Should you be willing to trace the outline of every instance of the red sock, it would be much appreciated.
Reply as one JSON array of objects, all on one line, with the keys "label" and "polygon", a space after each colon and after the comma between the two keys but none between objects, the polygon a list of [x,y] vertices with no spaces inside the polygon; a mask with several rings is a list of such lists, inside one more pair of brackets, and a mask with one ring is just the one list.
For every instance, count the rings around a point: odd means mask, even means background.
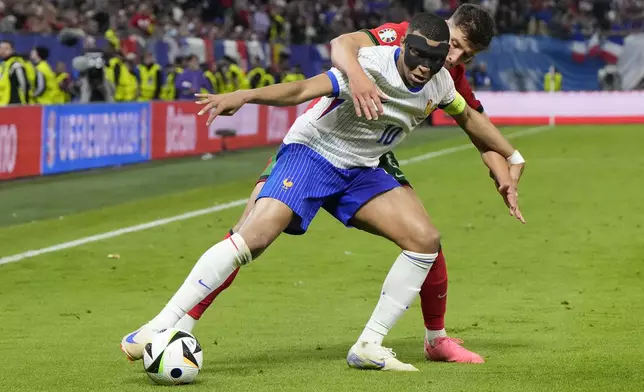
[{"label": "red sock", "polygon": [[441,249],[428,274],[428,275],[421,288],[420,295],[422,312],[424,320],[425,327],[430,330],[440,330],[444,328],[444,319],[446,311],[448,282],[446,265],[443,253]]},{"label": "red sock", "polygon": [[[212,303],[217,296],[231,285],[240,269],[238,267],[219,287],[212,292],[204,299],[192,309],[188,313],[193,319],[198,320],[208,308]],[[225,239],[229,238],[233,234],[232,229],[225,237]]]}]

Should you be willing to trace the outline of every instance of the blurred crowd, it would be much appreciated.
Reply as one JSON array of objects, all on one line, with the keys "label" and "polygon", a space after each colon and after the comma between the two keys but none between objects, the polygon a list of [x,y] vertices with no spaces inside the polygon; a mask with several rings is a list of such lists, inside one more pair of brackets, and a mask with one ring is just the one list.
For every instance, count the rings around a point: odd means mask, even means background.
[{"label": "blurred crowd", "polygon": [[529,1],[498,0],[494,10],[498,34],[509,34],[547,35],[565,39],[589,37],[596,32],[601,32],[605,34],[615,34],[626,35],[636,31],[644,31],[644,0],[533,0]]},{"label": "blurred crowd", "polygon": [[64,29],[79,29],[90,35],[104,35],[110,28],[119,36],[135,34],[145,37],[198,37],[210,39],[252,39],[287,42],[292,44],[323,43],[343,33],[377,26],[385,22],[398,22],[408,19],[415,11],[432,11],[447,18],[462,2],[479,3],[494,13],[499,33],[550,35],[566,38],[579,34],[589,36],[598,29],[622,31],[642,30],[644,18],[644,0],[397,0],[168,0],[160,1],[136,0],[0,0],[0,32],[29,32],[54,35]]},{"label": "blurred crowd", "polygon": [[124,102],[160,100],[194,100],[194,93],[223,93],[306,79],[299,67],[290,64],[290,53],[286,51],[281,53],[278,61],[266,69],[257,57],[252,59],[248,72],[237,64],[237,59],[225,56],[215,63],[200,63],[198,55],[178,56],[173,64],[163,67],[156,63],[155,56],[149,52],[139,57],[131,52],[126,55],[121,51],[118,42],[109,42],[106,49],[86,47],[86,53],[73,59],[73,72],[68,72],[65,62],[58,62],[53,69],[48,61],[50,53],[46,47],[35,47],[27,54],[16,54],[12,41],[0,41],[1,72],[0,83],[0,106],[12,104],[59,104],[71,102],[87,103],[92,102]]},{"label": "blurred crowd", "polygon": [[[446,18],[464,1],[450,0],[169,0],[162,1],[128,0],[0,0],[0,32],[51,34],[83,40],[87,54],[73,66],[77,72],[70,72],[63,63],[49,65],[47,48],[35,47],[30,53],[16,54],[10,41],[0,44],[3,71],[8,77],[0,78],[1,90],[9,93],[0,95],[0,104],[23,103],[49,104],[76,101],[82,102],[192,99],[196,92],[228,92],[240,89],[253,88],[305,78],[296,65],[291,65],[288,52],[281,53],[278,60],[265,69],[258,60],[251,57],[248,69],[243,69],[235,58],[225,57],[213,64],[200,64],[196,55],[178,56],[174,63],[164,68],[156,64],[153,54],[122,49],[120,43],[135,40],[143,43],[143,47],[159,39],[170,40],[183,37],[198,37],[208,39],[240,39],[293,44],[326,43],[340,34],[377,26],[387,22],[402,22],[415,12],[432,11]],[[472,0],[488,9],[495,17],[499,34],[553,35],[560,38],[587,37],[598,31],[621,35],[644,30],[644,0]],[[469,70],[468,75],[473,86],[481,90],[491,88],[485,64],[477,63]],[[93,53],[96,36],[106,37],[108,48]]]}]

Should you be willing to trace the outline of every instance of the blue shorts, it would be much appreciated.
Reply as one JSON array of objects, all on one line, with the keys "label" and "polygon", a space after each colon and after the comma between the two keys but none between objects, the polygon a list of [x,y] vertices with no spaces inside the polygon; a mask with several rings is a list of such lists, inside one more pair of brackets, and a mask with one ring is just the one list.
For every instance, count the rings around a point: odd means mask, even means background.
[{"label": "blue shorts", "polygon": [[279,200],[287,205],[297,215],[285,231],[289,234],[303,234],[321,207],[325,209],[339,221],[348,226],[350,220],[363,205],[378,195],[400,186],[396,180],[381,168],[360,168],[342,169],[336,167],[312,149],[302,144],[292,143],[281,146],[272,172],[257,198],[258,199],[267,197]]}]

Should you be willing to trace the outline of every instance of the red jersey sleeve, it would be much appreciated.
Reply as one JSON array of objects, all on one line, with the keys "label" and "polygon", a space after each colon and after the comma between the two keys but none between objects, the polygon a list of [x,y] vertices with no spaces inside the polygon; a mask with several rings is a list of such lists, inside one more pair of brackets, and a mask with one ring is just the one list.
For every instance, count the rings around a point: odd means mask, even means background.
[{"label": "red jersey sleeve", "polygon": [[404,22],[400,23],[387,23],[373,29],[368,30],[364,30],[371,38],[375,45],[400,46],[400,42],[407,30],[408,26],[408,22]]},{"label": "red jersey sleeve", "polygon": [[449,70],[451,76],[454,82],[455,88],[458,92],[465,100],[470,107],[476,110],[482,114],[484,110],[480,101],[476,99],[471,87],[465,75],[465,68],[463,65],[459,65]]}]

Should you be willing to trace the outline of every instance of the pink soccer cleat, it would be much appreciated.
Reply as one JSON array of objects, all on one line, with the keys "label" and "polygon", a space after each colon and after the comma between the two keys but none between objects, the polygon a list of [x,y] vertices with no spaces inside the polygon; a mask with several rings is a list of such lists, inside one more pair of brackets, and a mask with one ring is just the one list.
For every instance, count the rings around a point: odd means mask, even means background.
[{"label": "pink soccer cleat", "polygon": [[426,358],[431,361],[439,361],[463,363],[485,363],[484,359],[479,355],[461,346],[463,341],[459,339],[447,337],[438,337],[431,341],[425,340],[424,347],[424,353]]}]

